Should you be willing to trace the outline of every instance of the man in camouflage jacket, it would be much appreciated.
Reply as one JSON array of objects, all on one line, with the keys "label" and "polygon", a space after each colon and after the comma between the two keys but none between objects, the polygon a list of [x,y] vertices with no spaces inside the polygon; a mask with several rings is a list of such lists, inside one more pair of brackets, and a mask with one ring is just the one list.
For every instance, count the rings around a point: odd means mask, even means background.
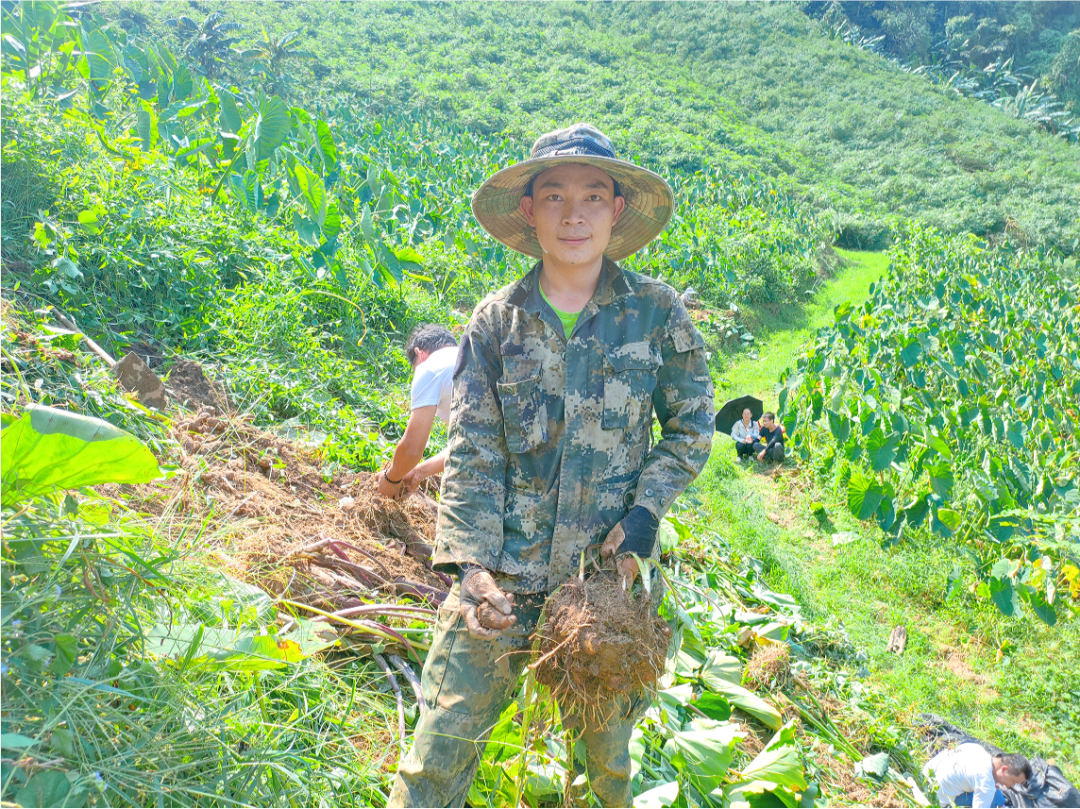
[{"label": "man in camouflage jacket", "polygon": [[[474,212],[491,235],[522,252],[543,257],[528,275],[479,303],[465,332],[457,361],[434,565],[461,578],[441,608],[421,684],[427,707],[417,726],[411,751],[401,762],[390,801],[391,806],[461,806],[467,798],[488,734],[516,690],[545,597],[577,572],[582,551],[602,544],[602,556],[617,556],[620,571],[631,580],[637,565],[627,553],[654,554],[658,522],[705,464],[710,450],[714,416],[713,391],[702,340],[675,291],[662,282],[620,269],[613,259],[637,251],[667,224],[673,201],[662,178],[615,158],[610,141],[591,126],[577,125],[539,138],[530,159],[496,174],[474,195]],[[629,739],[645,703],[640,694],[613,707],[604,727],[582,727],[589,787],[604,805],[629,806],[631,801]],[[594,250],[597,274],[576,319],[557,309],[550,270],[576,250]],[[563,241],[550,252],[536,243],[543,221],[533,221],[534,184],[540,177],[547,205],[560,206],[555,226]],[[610,236],[589,206],[609,207]],[[660,425],[660,440],[653,445],[653,413]],[[527,223],[516,220],[513,204],[519,204]]]}]

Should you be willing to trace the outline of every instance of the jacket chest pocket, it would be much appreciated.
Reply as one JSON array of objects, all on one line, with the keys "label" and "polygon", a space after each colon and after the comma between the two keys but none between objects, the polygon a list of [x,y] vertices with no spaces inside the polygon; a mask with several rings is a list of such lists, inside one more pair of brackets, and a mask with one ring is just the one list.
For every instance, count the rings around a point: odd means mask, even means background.
[{"label": "jacket chest pocket", "polygon": [[547,411],[542,396],[542,375],[539,361],[518,360],[504,363],[504,377],[496,383],[503,412],[504,433],[508,451],[512,453],[526,453],[549,440]]},{"label": "jacket chest pocket", "polygon": [[656,385],[657,373],[662,361],[659,353],[649,341],[622,345],[606,350],[604,370],[604,403],[601,426],[605,429],[624,429],[641,419],[651,406],[651,398]]}]

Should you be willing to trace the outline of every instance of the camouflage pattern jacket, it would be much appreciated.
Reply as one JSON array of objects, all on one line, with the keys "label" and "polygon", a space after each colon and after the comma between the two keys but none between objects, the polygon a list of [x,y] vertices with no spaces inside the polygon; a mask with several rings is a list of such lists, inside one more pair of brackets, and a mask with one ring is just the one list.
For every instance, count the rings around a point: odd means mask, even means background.
[{"label": "camouflage pattern jacket", "polygon": [[[581,551],[601,541],[635,504],[661,518],[708,461],[714,427],[714,395],[702,339],[674,290],[663,282],[623,270],[605,258],[598,287],[566,341],[560,320],[541,298],[538,283],[540,264],[524,277],[479,303],[462,339],[455,375],[448,438],[449,456],[442,486],[434,566],[448,572],[467,562],[492,570],[502,589],[522,594],[550,592],[577,572]],[[653,409],[661,427],[661,439],[652,447]]]}]

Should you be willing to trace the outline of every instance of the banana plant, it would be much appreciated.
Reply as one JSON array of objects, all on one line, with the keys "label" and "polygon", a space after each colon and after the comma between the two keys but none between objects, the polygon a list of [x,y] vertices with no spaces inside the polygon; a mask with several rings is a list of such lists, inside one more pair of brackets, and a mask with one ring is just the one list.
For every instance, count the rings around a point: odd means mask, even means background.
[{"label": "banana plant", "polygon": [[305,29],[301,28],[279,36],[271,35],[264,26],[261,39],[250,48],[238,51],[241,57],[253,58],[255,65],[251,74],[262,77],[267,83],[267,89],[272,92],[281,93],[285,91],[290,78],[285,68],[288,61],[295,59],[305,59],[316,58],[314,53],[293,47],[305,33]]},{"label": "banana plant", "polygon": [[186,16],[166,20],[165,24],[174,28],[180,37],[187,40],[183,52],[197,62],[204,76],[213,77],[219,67],[234,50],[234,46],[239,42],[239,38],[228,36],[229,32],[242,30],[243,25],[233,22],[222,22],[225,13],[215,10],[201,24]]}]

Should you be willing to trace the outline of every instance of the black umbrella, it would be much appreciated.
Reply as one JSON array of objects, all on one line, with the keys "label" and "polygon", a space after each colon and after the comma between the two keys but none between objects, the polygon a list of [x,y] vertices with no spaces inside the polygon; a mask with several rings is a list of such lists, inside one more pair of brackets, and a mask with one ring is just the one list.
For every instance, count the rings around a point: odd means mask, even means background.
[{"label": "black umbrella", "polygon": [[715,421],[716,431],[729,434],[736,421],[741,421],[743,410],[747,408],[751,410],[753,419],[760,419],[763,413],[763,401],[748,395],[727,401],[717,413]]}]

